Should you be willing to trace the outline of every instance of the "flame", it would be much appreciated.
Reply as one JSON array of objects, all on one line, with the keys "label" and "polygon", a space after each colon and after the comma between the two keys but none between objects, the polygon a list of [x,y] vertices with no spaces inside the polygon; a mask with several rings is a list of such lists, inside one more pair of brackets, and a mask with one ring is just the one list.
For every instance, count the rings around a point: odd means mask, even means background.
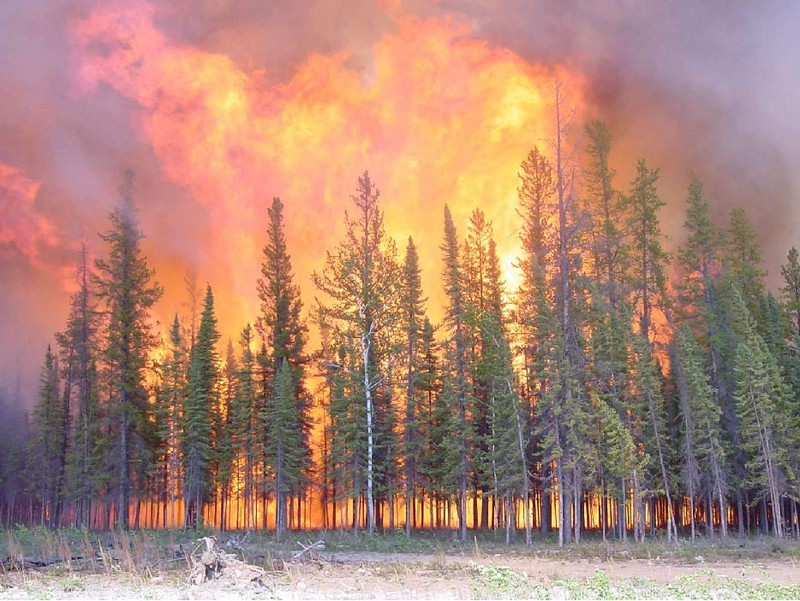
[{"label": "flame", "polygon": [[212,240],[198,240],[217,264],[200,266],[221,293],[220,305],[231,304],[223,324],[235,317],[237,327],[256,312],[255,287],[268,200],[279,195],[287,205],[287,235],[297,276],[307,302],[313,295],[309,277],[341,237],[342,212],[348,208],[357,175],[368,168],[381,189],[387,229],[401,245],[412,234],[421,252],[427,294],[437,301],[441,293],[438,281],[442,206],[446,201],[462,224],[477,205],[492,219],[507,282],[518,280],[512,266],[517,249],[516,188],[518,166],[531,147],[551,135],[552,110],[549,101],[553,79],[562,80],[579,100],[582,81],[561,66],[530,65],[512,52],[474,38],[466,22],[450,18],[420,20],[393,8],[394,28],[371,47],[369,64],[357,69],[349,52],[309,55],[286,81],[274,80],[269,73],[245,69],[228,57],[174,42],[155,25],[156,7],[142,1],[101,3],[88,18],[72,23],[71,38],[77,59],[76,79],[80,93],[89,94],[102,83],[138,104],[136,124],[160,162],[164,175],[192,193],[213,226]]},{"label": "flame", "polygon": [[6,247],[14,248],[34,264],[40,266],[40,257],[44,248],[59,245],[60,238],[56,226],[49,220],[37,212],[35,201],[42,184],[25,176],[17,169],[0,162],[0,252]]}]

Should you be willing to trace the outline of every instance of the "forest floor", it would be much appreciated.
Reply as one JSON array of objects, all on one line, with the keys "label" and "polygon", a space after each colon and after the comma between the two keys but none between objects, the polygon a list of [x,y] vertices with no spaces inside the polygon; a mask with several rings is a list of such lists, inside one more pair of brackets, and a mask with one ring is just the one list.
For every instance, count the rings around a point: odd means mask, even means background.
[{"label": "forest floor", "polygon": [[0,599],[187,599],[443,599],[643,599],[800,599],[800,543],[767,538],[682,540],[675,546],[658,539],[640,543],[596,540],[593,536],[583,543],[559,549],[551,540],[537,539],[532,547],[517,543],[507,547],[490,534],[473,536],[470,545],[460,545],[449,533],[421,534],[408,539],[400,533],[371,536],[326,532],[296,534],[279,543],[270,535],[215,533],[219,550],[239,566],[255,566],[261,577],[253,578],[251,572],[221,569],[216,580],[191,584],[190,575],[203,550],[197,538],[214,533],[152,531],[91,533],[78,530],[51,531],[18,527],[0,531]]}]

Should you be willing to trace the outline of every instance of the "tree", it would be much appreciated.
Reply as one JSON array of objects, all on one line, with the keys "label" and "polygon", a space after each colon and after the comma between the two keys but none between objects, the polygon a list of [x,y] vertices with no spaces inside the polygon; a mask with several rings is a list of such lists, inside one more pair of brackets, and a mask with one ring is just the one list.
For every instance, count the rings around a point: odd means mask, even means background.
[{"label": "tree", "polygon": [[[682,448],[684,461],[682,475],[689,499],[691,536],[695,539],[695,503],[703,484],[711,506],[710,499],[715,496],[719,504],[722,535],[727,537],[727,505],[725,501],[727,486],[725,473],[726,461],[720,422],[721,412],[703,362],[701,352],[688,326],[684,324],[678,329],[677,336],[678,355],[676,364],[679,377],[679,391],[683,424]],[[708,524],[712,522],[709,515]]]},{"label": "tree", "polygon": [[421,286],[421,274],[417,252],[413,239],[409,237],[402,269],[400,288],[400,304],[405,356],[405,405],[403,429],[403,470],[405,506],[405,531],[407,536],[411,535],[412,523],[416,521],[415,502],[416,498],[420,464],[425,450],[421,439],[420,420],[421,406],[425,392],[422,385],[422,373],[424,359],[422,341],[427,320],[425,313],[425,300]]},{"label": "tree", "polygon": [[334,253],[328,253],[323,273],[313,275],[314,284],[327,296],[330,304],[322,306],[322,311],[340,341],[354,347],[357,352],[353,366],[359,378],[360,394],[364,402],[364,427],[363,434],[366,444],[365,482],[366,486],[367,531],[371,534],[375,531],[375,501],[376,450],[390,434],[392,429],[390,424],[376,423],[376,415],[389,413],[376,406],[376,399],[390,400],[390,396],[377,394],[385,376],[380,363],[386,358],[392,330],[399,322],[397,297],[400,275],[394,242],[385,235],[382,212],[378,204],[379,193],[366,171],[358,180],[356,194],[352,198],[358,211],[354,219],[345,214],[345,237]]},{"label": "tree", "polygon": [[188,381],[188,393],[183,411],[182,436],[183,469],[184,475],[184,494],[186,513],[185,524],[196,528],[202,525],[203,507],[211,492],[211,465],[214,442],[212,436],[214,429],[215,411],[218,401],[218,354],[216,350],[216,344],[220,337],[214,309],[214,299],[211,287],[207,285],[206,292],[195,344],[192,353]]},{"label": "tree", "polygon": [[298,439],[300,431],[295,393],[295,383],[288,360],[284,359],[278,370],[275,382],[275,390],[266,407],[264,422],[271,425],[267,439],[266,451],[275,470],[274,486],[276,502],[276,536],[279,540],[287,529],[287,499],[289,491],[300,490],[303,465],[306,459],[306,454]]},{"label": "tree", "polygon": [[458,529],[460,541],[465,542],[467,525],[466,518],[467,488],[469,469],[468,455],[467,408],[471,402],[471,393],[468,375],[468,344],[466,328],[466,304],[457,233],[449,208],[446,204],[444,210],[444,241],[441,247],[444,265],[442,276],[447,301],[444,320],[449,338],[446,348],[446,356],[443,393],[453,408],[454,440],[442,443],[451,445],[452,452],[445,455],[455,459],[449,472],[457,497]]},{"label": "tree", "polygon": [[70,406],[75,405],[75,419],[71,434],[71,444],[66,455],[65,494],[76,503],[77,522],[86,527],[90,526],[91,506],[94,489],[95,447],[99,433],[98,428],[99,414],[97,382],[97,338],[100,327],[100,317],[94,302],[91,287],[86,245],[83,243],[78,271],[79,290],[71,297],[70,310],[65,330],[56,335],[64,368],[65,392],[65,420]]},{"label": "tree", "polygon": [[752,457],[747,466],[748,484],[757,488],[759,493],[768,497],[772,511],[773,534],[780,539],[786,534],[783,519],[783,496],[787,493],[786,454],[785,444],[789,441],[790,433],[795,421],[787,406],[788,393],[780,368],[761,337],[756,331],[755,323],[750,319],[747,328],[747,335],[737,348],[735,366],[737,385],[735,397],[741,426],[742,441]]},{"label": "tree", "polygon": [[628,227],[631,234],[631,281],[632,303],[638,314],[638,337],[634,336],[632,342],[632,371],[637,389],[644,398],[652,431],[652,438],[648,437],[655,444],[654,453],[658,463],[658,474],[667,499],[668,511],[668,538],[677,537],[670,493],[663,420],[663,398],[661,394],[660,375],[653,362],[653,311],[658,308],[665,314],[669,307],[666,291],[665,267],[670,257],[663,248],[658,211],[665,204],[658,195],[656,185],[659,175],[658,169],[648,169],[644,160],[640,160],[637,165],[637,174],[631,185],[631,192],[626,201],[628,212]]},{"label": "tree", "polygon": [[64,442],[67,436],[65,428],[64,408],[60,394],[58,362],[56,356],[48,345],[41,373],[39,399],[33,413],[34,438],[31,442],[29,457],[37,457],[35,461],[31,462],[31,487],[41,506],[41,522],[51,527],[56,527],[57,508],[61,501],[62,492],[60,475],[63,463]]},{"label": "tree", "polygon": [[800,336],[800,262],[798,259],[798,252],[796,248],[792,247],[789,252],[787,258],[787,263],[781,267],[781,272],[784,283],[781,291],[785,309],[789,316],[792,324],[792,334],[795,338]]},{"label": "tree", "polygon": [[187,387],[186,350],[180,322],[176,314],[169,332],[166,355],[162,368],[160,387],[157,397],[156,413],[160,439],[162,443],[162,468],[164,475],[164,500],[169,509],[169,517],[165,512],[164,523],[175,527],[178,523],[178,517],[175,513],[176,501],[179,496],[182,478],[180,449],[181,431],[181,416],[186,404]]},{"label": "tree", "polygon": [[160,285],[151,281],[155,273],[148,266],[140,245],[142,237],[132,199],[132,172],[128,171],[120,189],[121,203],[110,215],[111,228],[100,237],[108,246],[108,259],[97,259],[95,266],[97,274],[94,282],[97,296],[103,309],[107,327],[104,338],[102,352],[111,393],[109,410],[116,422],[113,436],[117,452],[112,461],[117,475],[116,485],[118,490],[117,523],[120,528],[127,528],[134,443],[142,439],[141,426],[147,422],[145,416],[148,406],[144,385],[145,373],[148,366],[148,354],[155,344],[155,339],[150,330],[150,311],[163,293]]},{"label": "tree", "polygon": [[[304,350],[307,329],[301,317],[302,306],[299,287],[295,284],[284,232],[283,205],[279,198],[274,198],[268,212],[267,242],[263,251],[264,257],[258,282],[258,292],[261,303],[259,330],[267,345],[268,372],[271,379],[264,417],[265,435],[268,442],[266,460],[275,475],[274,487],[277,505],[276,528],[279,537],[287,527],[286,505],[288,496],[293,493],[300,495],[304,489],[305,477],[311,466],[309,438],[310,424],[308,413],[308,396],[304,387],[304,370],[308,361]],[[284,406],[287,400],[279,395],[287,392],[278,386],[277,375],[282,368],[288,371],[285,375],[291,382],[291,406]]]}]

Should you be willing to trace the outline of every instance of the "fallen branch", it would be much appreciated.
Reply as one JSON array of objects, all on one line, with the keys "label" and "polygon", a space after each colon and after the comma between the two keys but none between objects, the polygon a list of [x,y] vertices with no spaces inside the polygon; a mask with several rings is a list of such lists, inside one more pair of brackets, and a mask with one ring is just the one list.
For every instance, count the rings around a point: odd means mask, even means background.
[{"label": "fallen branch", "polygon": [[[245,563],[234,556],[219,549],[215,537],[204,537],[199,540],[200,544],[190,556],[192,567],[189,578],[191,584],[198,585],[215,580],[225,580],[234,585],[245,585],[270,586],[266,572],[261,568]],[[198,558],[196,554],[203,547],[205,548]]]},{"label": "fallen branch", "polygon": [[298,543],[303,549],[292,556],[293,561],[294,560],[298,559],[308,552],[313,558],[315,552],[321,550],[325,548],[325,543],[322,539],[308,545],[304,545],[298,541]]}]

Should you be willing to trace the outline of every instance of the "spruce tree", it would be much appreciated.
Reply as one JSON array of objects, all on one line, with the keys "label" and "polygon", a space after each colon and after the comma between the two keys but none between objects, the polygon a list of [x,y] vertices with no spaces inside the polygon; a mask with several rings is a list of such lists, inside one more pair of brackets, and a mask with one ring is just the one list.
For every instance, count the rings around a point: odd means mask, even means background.
[{"label": "spruce tree", "polygon": [[727,502],[726,461],[721,424],[721,409],[716,401],[713,388],[710,384],[700,350],[693,335],[687,325],[683,324],[677,331],[678,356],[681,394],[683,464],[682,475],[690,506],[690,524],[693,541],[696,533],[695,518],[695,503],[702,492],[719,503],[722,534],[727,536]]},{"label": "spruce tree", "polygon": [[196,528],[202,525],[204,504],[208,499],[211,492],[212,476],[213,433],[218,399],[218,356],[216,344],[220,337],[217,327],[212,289],[209,284],[206,288],[206,293],[195,345],[192,352],[188,381],[188,393],[182,415],[182,446],[184,481],[184,495],[186,515],[185,524]]},{"label": "spruce tree", "polygon": [[781,267],[781,273],[784,285],[781,289],[781,294],[785,309],[790,319],[792,326],[791,334],[795,345],[800,338],[800,262],[798,259],[798,250],[793,246],[788,253],[787,258],[787,263]]},{"label": "spruce tree", "polygon": [[735,397],[741,428],[742,443],[751,458],[747,465],[747,483],[755,488],[758,494],[766,496],[771,508],[773,535],[782,539],[785,535],[783,511],[783,500],[788,488],[787,475],[787,444],[790,439],[790,431],[795,422],[787,403],[788,393],[780,368],[761,337],[756,331],[755,323],[749,318],[746,337],[737,347],[735,368],[737,385]]},{"label": "spruce tree", "polygon": [[175,315],[169,334],[165,357],[162,364],[160,388],[157,397],[156,413],[160,439],[163,447],[161,459],[164,478],[164,496],[165,508],[164,523],[176,527],[184,517],[176,515],[176,503],[180,493],[182,479],[180,447],[181,433],[181,414],[185,407],[187,391],[186,350],[180,322],[177,315]]},{"label": "spruce tree", "polygon": [[327,296],[328,304],[322,306],[322,310],[337,339],[353,350],[343,349],[348,357],[355,360],[352,367],[358,378],[359,396],[363,399],[364,417],[362,434],[365,441],[366,453],[363,477],[366,490],[367,531],[372,534],[376,527],[375,512],[376,474],[385,469],[387,465],[376,465],[377,451],[387,449],[389,440],[393,435],[393,425],[379,419],[389,415],[390,391],[379,389],[385,383],[386,363],[392,343],[392,330],[398,326],[399,319],[398,292],[400,273],[394,242],[385,235],[382,212],[378,203],[379,192],[366,172],[359,179],[353,200],[357,210],[353,220],[345,213],[345,237],[334,253],[328,253],[323,273],[314,273],[314,284]]},{"label": "spruce tree", "polygon": [[[267,238],[258,286],[261,311],[258,327],[267,349],[267,372],[269,379],[266,385],[263,421],[267,446],[265,459],[275,477],[273,487],[276,497],[276,528],[280,537],[287,527],[287,498],[293,494],[300,496],[304,489],[311,462],[309,437],[311,425],[308,411],[309,399],[304,382],[305,366],[308,360],[305,354],[306,327],[301,317],[302,306],[299,288],[295,283],[284,231],[283,205],[279,198],[274,198],[268,212]],[[284,365],[292,384],[292,411],[278,410],[284,400],[278,398],[277,373]]]},{"label": "spruce tree", "polygon": [[64,367],[65,397],[75,408],[74,425],[71,429],[71,442],[67,456],[65,494],[75,504],[76,522],[84,526],[90,526],[91,507],[94,490],[94,448],[99,433],[98,429],[99,413],[98,398],[97,349],[100,324],[99,314],[93,301],[86,245],[81,248],[81,257],[77,273],[79,289],[71,298],[70,311],[65,330],[56,335]]},{"label": "spruce tree", "polygon": [[64,408],[60,393],[58,361],[56,356],[48,345],[41,373],[39,399],[33,411],[33,420],[34,436],[29,449],[29,458],[36,458],[30,462],[30,485],[34,495],[40,503],[40,522],[50,527],[56,527],[57,508],[61,501],[60,475],[63,463],[64,442],[67,435],[65,428]]},{"label": "spruce tree", "polygon": [[422,445],[420,423],[421,407],[425,393],[422,386],[424,356],[422,342],[426,320],[425,309],[425,301],[421,286],[421,274],[417,252],[413,239],[409,237],[402,269],[400,293],[401,318],[403,334],[405,369],[405,406],[403,426],[402,454],[403,462],[403,493],[405,500],[405,533],[410,536],[413,524],[416,520],[415,504],[418,491],[419,466],[425,449]]},{"label": "spruce tree", "polygon": [[102,352],[110,394],[108,411],[114,423],[110,432],[115,453],[109,459],[116,476],[114,484],[117,490],[117,526],[127,529],[132,483],[131,469],[138,457],[134,457],[134,448],[141,448],[142,427],[147,421],[148,404],[144,387],[145,374],[148,366],[148,354],[156,342],[150,330],[150,312],[162,293],[162,288],[152,280],[154,273],[148,266],[141,249],[142,236],[132,198],[132,174],[129,170],[120,189],[121,203],[109,216],[111,227],[101,238],[108,246],[108,258],[96,260],[95,288],[107,325],[102,347]]},{"label": "spruce tree", "polygon": [[441,249],[443,253],[443,268],[442,277],[447,301],[445,308],[445,325],[448,336],[446,347],[446,357],[443,393],[451,405],[454,417],[454,440],[449,442],[452,451],[445,455],[453,460],[448,472],[456,494],[459,540],[466,542],[467,520],[466,516],[467,504],[467,486],[470,467],[468,450],[469,440],[468,434],[467,411],[472,399],[468,371],[469,365],[467,327],[467,309],[457,233],[449,208],[446,204],[444,210],[444,239]]}]

